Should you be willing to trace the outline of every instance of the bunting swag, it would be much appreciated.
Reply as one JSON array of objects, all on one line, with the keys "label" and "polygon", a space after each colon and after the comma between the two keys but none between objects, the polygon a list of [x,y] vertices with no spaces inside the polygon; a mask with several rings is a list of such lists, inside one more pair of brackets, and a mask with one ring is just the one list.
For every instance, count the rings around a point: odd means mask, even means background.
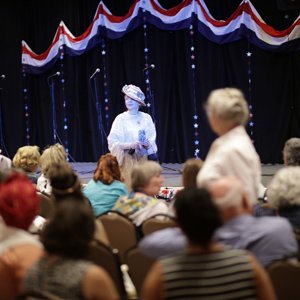
[{"label": "bunting swag", "polygon": [[52,67],[58,58],[60,49],[64,48],[65,53],[73,56],[80,55],[97,45],[100,36],[105,36],[111,39],[118,39],[143,24],[143,17],[147,17],[147,22],[163,30],[178,30],[188,28],[192,23],[199,32],[209,40],[216,43],[221,44],[229,43],[245,37],[249,42],[265,50],[281,52],[288,51],[297,51],[300,47],[299,39],[300,35],[300,23],[299,16],[290,27],[281,31],[276,30],[265,23],[249,0],[242,1],[239,6],[227,20],[217,20],[213,18],[203,0],[184,0],[178,5],[170,9],[165,9],[159,4],[158,0],[136,0],[130,8],[128,12],[124,17],[114,16],[111,13],[102,1],[99,4],[96,13],[92,22],[85,32],[81,35],[75,38],[63,21],[61,21],[51,44],[45,52],[41,54],[37,54],[32,51],[25,41],[22,41],[22,60],[23,70],[32,74],[40,74]]}]

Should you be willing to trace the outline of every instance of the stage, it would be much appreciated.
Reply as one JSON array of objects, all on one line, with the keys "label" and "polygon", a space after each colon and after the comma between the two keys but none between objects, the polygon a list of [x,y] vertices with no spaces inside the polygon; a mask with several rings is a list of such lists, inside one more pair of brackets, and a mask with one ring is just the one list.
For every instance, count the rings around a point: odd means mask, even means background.
[{"label": "stage", "polygon": [[[181,171],[183,167],[183,164],[170,164],[162,163],[163,172],[162,173],[165,179],[164,186],[169,187],[175,187],[182,186],[181,181]],[[81,163],[71,163],[73,168],[78,175],[82,182],[83,183],[87,183],[92,177],[94,171],[96,167],[96,162],[83,162]],[[264,186],[268,186],[268,185],[276,171],[284,166],[281,164],[272,164],[274,165],[268,164],[262,164],[262,182]]]}]

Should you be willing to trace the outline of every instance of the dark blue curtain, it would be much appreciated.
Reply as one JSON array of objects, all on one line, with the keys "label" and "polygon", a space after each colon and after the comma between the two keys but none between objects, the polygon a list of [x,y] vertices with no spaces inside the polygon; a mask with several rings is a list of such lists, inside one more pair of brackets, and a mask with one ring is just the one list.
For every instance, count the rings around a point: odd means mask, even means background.
[{"label": "dark blue curtain", "polygon": [[[274,53],[265,51],[248,43],[246,39],[223,45],[213,44],[196,31],[194,35],[195,57],[195,90],[193,90],[193,78],[190,65],[190,50],[191,36],[189,30],[171,31],[163,31],[149,25],[147,29],[147,39],[149,51],[149,61],[157,67],[149,72],[155,107],[155,114],[160,162],[182,162],[194,155],[194,113],[193,92],[196,97],[196,103],[199,114],[199,142],[200,157],[204,159],[215,136],[211,131],[204,113],[203,105],[210,91],[218,87],[233,86],[242,89],[248,99],[250,92],[253,108],[253,138],[255,146],[263,163],[282,163],[281,151],[285,140],[292,136],[300,136],[300,69],[299,52],[283,53]],[[0,17],[1,26],[0,73],[6,75],[6,79],[0,81],[1,92],[2,124],[3,140],[9,156],[13,156],[17,148],[27,143],[24,115],[24,84],[28,90],[28,97],[30,105],[30,144],[38,145],[42,149],[53,142],[51,91],[47,83],[47,77],[60,70],[60,60],[51,69],[42,75],[27,75],[25,84],[22,76],[21,59],[21,40],[25,40],[35,53],[43,53],[50,44],[60,21],[63,20],[75,36],[82,34],[91,22],[99,2],[95,0],[10,1],[6,0],[1,2]],[[102,49],[100,44],[87,53],[76,57],[65,56],[63,69],[65,82],[63,92],[61,83],[58,78],[54,80],[58,133],[63,143],[67,138],[70,155],[77,161],[96,161],[101,154],[107,151],[107,144],[100,131],[96,112],[95,101],[89,78],[96,68],[102,69],[95,79],[96,88],[102,109],[102,117],[105,122],[104,87]],[[108,133],[114,117],[125,109],[121,89],[124,84],[132,83],[138,85],[145,91],[145,80],[142,70],[144,66],[144,32],[142,26],[117,41],[105,39],[108,104],[109,124],[103,123],[104,136]],[[266,23],[279,30],[286,28],[299,16],[299,10],[279,11],[276,0],[251,1]],[[210,13],[217,19],[227,19],[241,1],[206,0]],[[104,2],[114,15],[125,15],[133,1],[105,0]],[[67,137],[64,129],[63,98],[66,102],[66,110],[69,128]],[[170,8],[181,1],[159,1],[164,7]],[[252,54],[250,70],[252,81],[249,86],[249,59],[246,54],[250,50]]]}]

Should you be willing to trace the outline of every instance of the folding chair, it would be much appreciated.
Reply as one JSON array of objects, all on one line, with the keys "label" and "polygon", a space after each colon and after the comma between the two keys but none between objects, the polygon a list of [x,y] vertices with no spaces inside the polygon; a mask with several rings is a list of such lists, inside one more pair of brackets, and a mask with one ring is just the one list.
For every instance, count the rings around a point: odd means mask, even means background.
[{"label": "folding chair", "polygon": [[128,273],[136,289],[138,296],[140,296],[141,291],[144,280],[148,272],[155,261],[154,259],[144,255],[138,247],[134,246],[126,251],[124,257],[125,263],[128,267],[129,268]]},{"label": "folding chair", "polygon": [[126,294],[122,274],[120,267],[120,261],[118,255],[118,250],[112,248],[94,239],[90,244],[88,253],[86,259],[101,267],[108,273],[115,284],[116,287],[119,292],[121,299],[126,299]]},{"label": "folding chair", "polygon": [[271,264],[267,269],[274,287],[278,300],[300,300],[300,286],[299,282],[300,274],[300,262],[296,261],[291,261],[285,260],[287,261],[278,261]]},{"label": "folding chair", "polygon": [[124,260],[124,254],[126,250],[137,244],[137,236],[136,227],[128,217],[118,212],[114,211],[110,211],[98,217],[98,218],[102,223],[104,227],[111,246],[113,248],[118,249],[121,262],[122,264]]},{"label": "folding chair", "polygon": [[174,227],[178,226],[174,217],[164,214],[157,214],[146,220],[142,223],[141,227],[144,234],[145,235],[147,235],[159,230],[167,228]]}]

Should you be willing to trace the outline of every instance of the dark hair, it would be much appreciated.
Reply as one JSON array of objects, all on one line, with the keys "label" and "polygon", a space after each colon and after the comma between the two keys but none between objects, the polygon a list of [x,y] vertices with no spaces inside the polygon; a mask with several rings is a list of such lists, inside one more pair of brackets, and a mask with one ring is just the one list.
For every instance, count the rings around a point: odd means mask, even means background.
[{"label": "dark hair", "polygon": [[190,158],[185,161],[184,167],[182,173],[182,179],[183,187],[186,188],[196,187],[197,186],[196,181],[197,176],[203,164],[203,161],[200,159]]},{"label": "dark hair", "polygon": [[78,177],[69,164],[67,163],[53,163],[50,167],[48,173],[49,179],[51,183],[52,193],[55,199],[59,200],[69,196],[74,196],[72,197],[81,199],[84,198],[81,189],[81,183]]},{"label": "dark hair", "polygon": [[206,247],[208,246],[216,229],[221,226],[221,219],[217,208],[213,202],[210,193],[204,188],[188,188],[181,191],[176,194],[176,198],[174,206],[176,211],[177,216],[177,220],[179,225],[187,236],[190,242],[194,244]]},{"label": "dark hair", "polygon": [[109,185],[110,184],[115,180],[117,180],[122,181],[121,176],[121,174],[118,162],[116,158],[116,157],[109,153],[106,154],[101,156],[99,160],[98,161],[96,169],[93,177],[94,181],[100,181],[104,183]]},{"label": "dark hair", "polygon": [[52,217],[41,232],[41,241],[48,253],[73,258],[84,258],[88,250],[88,246],[93,237],[95,228],[94,219],[91,207],[84,202],[75,201],[71,198],[57,203]]}]

